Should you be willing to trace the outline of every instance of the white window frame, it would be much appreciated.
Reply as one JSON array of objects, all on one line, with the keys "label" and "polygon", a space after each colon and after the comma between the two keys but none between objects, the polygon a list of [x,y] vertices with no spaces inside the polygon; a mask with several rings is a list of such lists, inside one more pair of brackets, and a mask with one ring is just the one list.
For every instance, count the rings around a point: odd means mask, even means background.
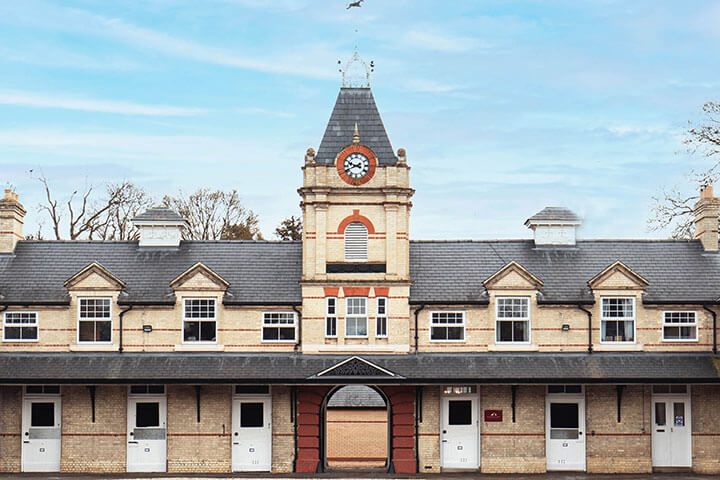
[{"label": "white window frame", "polygon": [[[345,326],[345,338],[368,338],[368,307],[369,301],[368,297],[358,296],[345,297]],[[365,335],[352,335],[348,334],[348,318],[354,318],[358,319],[363,318],[365,319]],[[350,315],[348,311],[351,302],[349,300],[352,299],[363,299],[365,306],[365,316],[354,314]]]},{"label": "white window frame", "polygon": [[[214,345],[218,344],[219,331],[218,312],[218,305],[219,303],[215,297],[183,297],[181,306],[182,314],[181,332],[180,332],[182,344],[193,345]],[[215,341],[199,340],[185,340],[185,322],[209,322],[214,320],[215,324]],[[200,318],[186,317],[186,302],[194,300],[209,300],[213,302],[214,306],[214,315],[212,319],[206,318]],[[200,335],[201,330],[201,326],[199,326],[198,334]]]},{"label": "white window frame", "polygon": [[[511,344],[526,345],[531,343],[532,336],[531,321],[531,310],[532,306],[531,297],[519,295],[511,296],[513,295],[505,295],[495,297],[495,343],[505,345]],[[502,321],[505,322],[527,322],[527,340],[523,341],[502,341],[498,340],[498,323]],[[527,315],[524,317],[519,317],[499,318],[499,312],[500,301],[505,299],[521,299],[527,301]]]},{"label": "white window frame", "polygon": [[[344,257],[345,261],[363,262],[367,262],[369,257],[369,229],[364,223],[357,221],[353,221],[346,226],[343,235],[343,239]],[[348,255],[348,229],[354,225],[360,225],[364,230],[364,252]]]},{"label": "white window frame", "polygon": [[[324,323],[325,338],[337,338],[337,321],[338,315],[337,315],[339,303],[337,297],[326,297],[325,307],[325,325]],[[335,334],[328,334],[328,323],[332,319],[334,326]],[[329,311],[331,301],[334,302],[334,311],[331,315]]]},{"label": "white window frame", "polygon": [[[260,337],[262,343],[282,343],[295,344],[298,340],[298,324],[297,313],[294,311],[286,311],[288,310],[281,311],[266,311],[262,312],[262,319]],[[293,338],[292,340],[284,340],[280,339],[276,340],[270,340],[264,339],[264,331],[266,327],[269,328],[288,328],[292,327],[294,331]],[[266,324],[266,315],[271,315],[273,314],[291,314],[293,320],[292,325],[288,324]]]},{"label": "white window frame", "polygon": [[[459,310],[435,310],[429,312],[429,341],[433,343],[462,343],[466,342],[466,312]],[[434,326],[441,327],[462,327],[463,337],[462,339],[433,339],[432,336]],[[450,324],[446,323],[434,324],[433,319],[434,315],[439,313],[452,314],[460,314],[462,318],[462,323],[456,323]]]},{"label": "white window frame", "polygon": [[[662,324],[661,328],[662,332],[662,342],[679,343],[693,343],[699,341],[699,324],[698,319],[699,317],[697,311],[687,310],[668,310],[662,312]],[[695,327],[695,338],[691,339],[669,339],[665,338],[665,327],[674,327],[678,328],[683,327]],[[690,324],[688,323],[666,323],[666,313],[681,313],[692,314],[694,317],[694,322]]]},{"label": "white window frame", "polygon": [[[17,311],[8,311],[4,312],[3,319],[2,332],[3,342],[18,343],[35,343],[39,342],[40,335],[39,318],[39,312],[33,311],[15,310]],[[6,327],[14,328],[31,327],[35,327],[37,332],[36,339],[9,339],[5,338],[5,331]],[[7,324],[7,316],[14,314],[31,314],[35,316],[35,322],[32,324]]]},{"label": "white window frame", "polygon": [[[631,345],[637,343],[637,298],[633,296],[611,295],[613,296],[605,296],[600,298],[600,344],[619,345]],[[632,319],[633,327],[633,341],[604,341],[604,322],[609,321],[628,321]],[[607,299],[630,299],[632,303],[633,314],[631,318],[609,317],[604,317],[603,312],[603,301]]]},{"label": "white window frame", "polygon": [[[388,338],[388,312],[389,302],[388,297],[383,296],[379,297],[376,297],[376,306],[375,329],[375,334],[376,338]],[[382,334],[378,333],[378,323],[380,319],[384,319],[385,332]],[[380,302],[384,300],[384,312],[381,316],[380,311]]]},{"label": "white window frame", "polygon": [[[113,343],[114,318],[113,311],[113,301],[112,297],[102,296],[84,296],[77,298],[77,304],[76,341],[78,345],[109,345]],[[110,323],[110,341],[80,341],[80,323],[84,321],[88,322],[109,321]],[[96,318],[81,318],[81,305],[83,300],[109,300],[110,311],[109,312],[109,318],[100,317]]]}]

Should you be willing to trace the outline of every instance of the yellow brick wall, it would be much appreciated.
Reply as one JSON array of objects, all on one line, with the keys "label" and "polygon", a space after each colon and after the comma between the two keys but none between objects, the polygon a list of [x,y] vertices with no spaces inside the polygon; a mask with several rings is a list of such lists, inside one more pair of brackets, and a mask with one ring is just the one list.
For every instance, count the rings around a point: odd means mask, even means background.
[{"label": "yellow brick wall", "polygon": [[21,469],[21,439],[22,417],[22,387],[10,386],[0,386],[0,472],[19,472]]},{"label": "yellow brick wall", "polygon": [[422,398],[422,414],[418,424],[418,428],[419,436],[418,441],[419,463],[419,469],[421,473],[436,473],[440,471],[440,397],[441,387],[435,386],[427,386],[423,387]]},{"label": "yellow brick wall", "polygon": [[331,408],[327,410],[327,425],[326,454],[330,468],[365,467],[381,467],[385,465],[388,453],[388,414],[386,409]]},{"label": "yellow brick wall", "polygon": [[287,473],[292,472],[294,460],[294,425],[291,419],[291,402],[290,387],[282,386],[273,386],[271,390],[272,396],[272,471],[276,473]]},{"label": "yellow brick wall", "polygon": [[692,436],[693,470],[698,473],[720,475],[720,385],[699,385],[691,387]]}]

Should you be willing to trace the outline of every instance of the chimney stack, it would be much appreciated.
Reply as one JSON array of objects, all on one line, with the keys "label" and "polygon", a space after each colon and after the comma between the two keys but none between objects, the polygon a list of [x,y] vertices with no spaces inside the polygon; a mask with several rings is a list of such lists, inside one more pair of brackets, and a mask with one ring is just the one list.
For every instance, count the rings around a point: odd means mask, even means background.
[{"label": "chimney stack", "polygon": [[695,239],[699,239],[702,244],[705,251],[710,252],[717,252],[719,247],[718,234],[718,225],[720,213],[720,199],[714,196],[713,185],[706,185],[700,189],[700,197],[693,210],[695,230]]},{"label": "chimney stack", "polygon": [[18,241],[23,239],[23,224],[26,211],[19,200],[19,196],[11,189],[5,189],[4,196],[0,201],[0,254],[13,252]]}]

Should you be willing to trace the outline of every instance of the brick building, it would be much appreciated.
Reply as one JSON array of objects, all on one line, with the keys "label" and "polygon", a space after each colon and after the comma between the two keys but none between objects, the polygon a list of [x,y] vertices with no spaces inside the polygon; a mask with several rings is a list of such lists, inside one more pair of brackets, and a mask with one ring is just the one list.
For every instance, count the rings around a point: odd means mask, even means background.
[{"label": "brick building", "polygon": [[385,403],[387,427],[366,434],[385,434],[384,468],[396,472],[438,472],[458,469],[488,472],[544,472],[552,469],[597,472],[648,472],[665,467],[720,474],[720,376],[718,372],[716,319],[720,302],[719,201],[708,186],[696,206],[696,241],[576,240],[580,219],[567,209],[547,208],[526,220],[533,239],[500,241],[410,241],[411,183],[405,149],[393,149],[368,86],[341,88],[319,149],[306,151],[300,195],[305,227],[302,242],[183,241],[184,218],[156,207],[135,219],[140,239],[132,242],[23,241],[24,208],[11,190],[0,203],[0,306],[3,334],[0,346],[0,471],[124,472],[129,471],[190,472],[270,471],[322,472],[328,468],[328,407],[335,392],[345,385],[369,385]]}]

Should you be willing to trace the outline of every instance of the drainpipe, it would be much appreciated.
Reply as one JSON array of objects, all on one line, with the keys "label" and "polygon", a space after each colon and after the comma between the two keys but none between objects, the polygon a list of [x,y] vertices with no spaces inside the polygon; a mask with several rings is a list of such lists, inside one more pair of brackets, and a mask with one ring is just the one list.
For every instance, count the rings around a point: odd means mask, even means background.
[{"label": "drainpipe", "polygon": [[297,314],[297,320],[298,328],[297,326],[298,337],[295,344],[294,349],[295,352],[298,352],[301,345],[302,333],[302,314],[296,305],[293,305],[292,308]]},{"label": "drainpipe", "polygon": [[294,433],[294,448],[293,467],[292,472],[295,473],[297,472],[298,441],[297,409],[297,386],[292,386],[290,393],[292,406],[293,420],[292,418],[293,423]]},{"label": "drainpipe", "polygon": [[703,305],[703,308],[711,314],[713,319],[713,326],[712,330],[713,340],[713,346],[712,348],[713,354],[717,355],[718,351],[717,342],[717,314],[714,310],[710,309],[708,305]]},{"label": "drainpipe", "polygon": [[133,309],[133,305],[129,305],[126,309],[120,311],[119,316],[119,345],[118,352],[121,353],[123,352],[123,318],[125,314],[126,313]]},{"label": "drainpipe", "polygon": [[417,354],[418,352],[419,335],[418,326],[419,326],[418,317],[419,313],[427,306],[425,304],[421,304],[414,312],[414,353]]},{"label": "drainpipe", "polygon": [[585,308],[580,303],[576,306],[581,310],[587,314],[588,318],[588,353],[591,354],[593,353],[592,330],[592,311]]}]

